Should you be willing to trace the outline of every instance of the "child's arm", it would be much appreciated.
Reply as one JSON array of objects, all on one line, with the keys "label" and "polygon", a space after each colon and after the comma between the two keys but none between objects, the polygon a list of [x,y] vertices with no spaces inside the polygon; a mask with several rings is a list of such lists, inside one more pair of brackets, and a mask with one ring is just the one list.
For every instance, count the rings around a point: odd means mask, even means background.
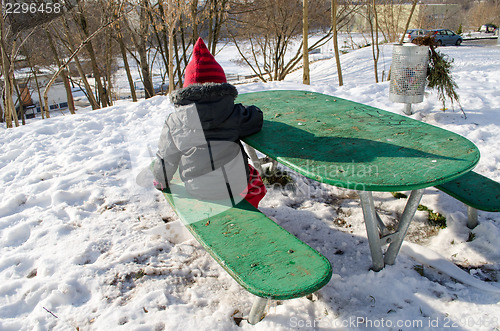
[{"label": "child's arm", "polygon": [[153,166],[153,175],[155,179],[155,184],[156,188],[161,190],[168,187],[168,181],[170,181],[177,170],[181,154],[175,144],[168,125],[166,121],[165,123],[160,137],[159,146]]},{"label": "child's arm", "polygon": [[241,113],[240,119],[240,123],[239,127],[240,131],[240,138],[254,134],[261,130],[263,123],[263,114],[261,110],[257,107],[253,105],[249,106],[244,106],[240,104],[237,104],[236,107],[239,107],[240,115]]}]

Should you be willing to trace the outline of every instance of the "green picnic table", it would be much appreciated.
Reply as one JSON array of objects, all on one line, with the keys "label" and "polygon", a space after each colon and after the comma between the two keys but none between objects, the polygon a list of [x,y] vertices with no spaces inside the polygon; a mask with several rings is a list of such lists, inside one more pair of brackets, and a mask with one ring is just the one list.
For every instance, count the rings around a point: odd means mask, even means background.
[{"label": "green picnic table", "polygon": [[[264,125],[260,132],[244,139],[245,143],[295,171],[305,176],[320,182],[358,191],[361,201],[372,258],[373,270],[381,270],[385,264],[393,264],[421,199],[425,188],[446,183],[470,171],[477,163],[480,156],[477,147],[464,137],[443,129],[403,116],[351,101],[323,94],[304,91],[266,91],[238,95],[237,101],[246,105],[254,104],[264,112]],[[390,192],[399,191],[412,191],[395,232],[389,232],[375,211],[372,191]],[[389,244],[385,254],[382,249],[385,244]]]}]

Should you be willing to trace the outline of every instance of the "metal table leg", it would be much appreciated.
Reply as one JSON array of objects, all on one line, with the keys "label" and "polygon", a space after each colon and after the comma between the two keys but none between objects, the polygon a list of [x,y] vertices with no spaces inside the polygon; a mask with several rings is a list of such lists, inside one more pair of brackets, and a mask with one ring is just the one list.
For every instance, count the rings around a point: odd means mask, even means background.
[{"label": "metal table leg", "polygon": [[412,191],[408,200],[401,218],[399,222],[398,228],[393,237],[393,239],[389,246],[384,258],[385,263],[390,265],[394,264],[394,262],[399,251],[410,224],[414,216],[423,195],[425,189],[421,189]]},{"label": "metal table leg", "polygon": [[369,191],[358,191],[361,201],[362,208],[365,221],[365,225],[367,233],[369,244],[370,249],[372,257],[372,269],[375,271],[380,271],[384,266],[384,259],[382,250],[377,217],[374,205],[372,193]]},{"label": "metal table leg", "polygon": [[[413,217],[417,209],[423,195],[425,189],[420,189],[412,191],[404,210],[397,229],[394,233],[388,234],[386,229],[375,210],[372,193],[368,191],[358,191],[361,201],[365,223],[373,263],[372,270],[379,271],[387,264],[393,264],[396,258]],[[382,244],[390,243],[385,255],[382,250]]]}]

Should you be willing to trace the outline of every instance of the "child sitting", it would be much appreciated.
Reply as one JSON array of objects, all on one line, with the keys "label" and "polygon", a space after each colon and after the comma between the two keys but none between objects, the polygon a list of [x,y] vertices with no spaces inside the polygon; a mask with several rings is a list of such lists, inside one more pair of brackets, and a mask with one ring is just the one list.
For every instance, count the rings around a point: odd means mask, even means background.
[{"label": "child sitting", "polygon": [[159,147],[153,167],[153,174],[155,178],[155,186],[159,189],[167,188],[177,168],[188,192],[195,197],[212,200],[230,199],[234,207],[243,197],[256,208],[266,193],[265,187],[259,174],[248,162],[248,158],[241,143],[240,138],[256,133],[262,128],[263,115],[260,109],[254,106],[245,106],[233,103],[238,93],[234,86],[227,83],[224,71],[209,51],[200,37],[194,47],[191,61],[186,68],[183,88],[171,93],[170,98],[176,110],[168,116],[160,137]]}]

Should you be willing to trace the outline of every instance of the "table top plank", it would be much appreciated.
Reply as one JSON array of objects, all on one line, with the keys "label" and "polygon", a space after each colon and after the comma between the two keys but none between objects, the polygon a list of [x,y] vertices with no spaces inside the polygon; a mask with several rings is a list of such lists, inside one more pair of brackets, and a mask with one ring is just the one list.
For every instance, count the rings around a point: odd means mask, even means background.
[{"label": "table top plank", "polygon": [[294,170],[312,179],[336,186],[359,190],[374,191],[390,191],[411,190],[434,186],[451,180],[471,170],[479,160],[479,151],[473,143],[458,134],[410,118],[344,99],[318,93],[303,91],[266,91],[242,94],[237,98],[237,102],[257,105],[264,112],[264,125],[261,131],[244,139],[246,143]]}]

